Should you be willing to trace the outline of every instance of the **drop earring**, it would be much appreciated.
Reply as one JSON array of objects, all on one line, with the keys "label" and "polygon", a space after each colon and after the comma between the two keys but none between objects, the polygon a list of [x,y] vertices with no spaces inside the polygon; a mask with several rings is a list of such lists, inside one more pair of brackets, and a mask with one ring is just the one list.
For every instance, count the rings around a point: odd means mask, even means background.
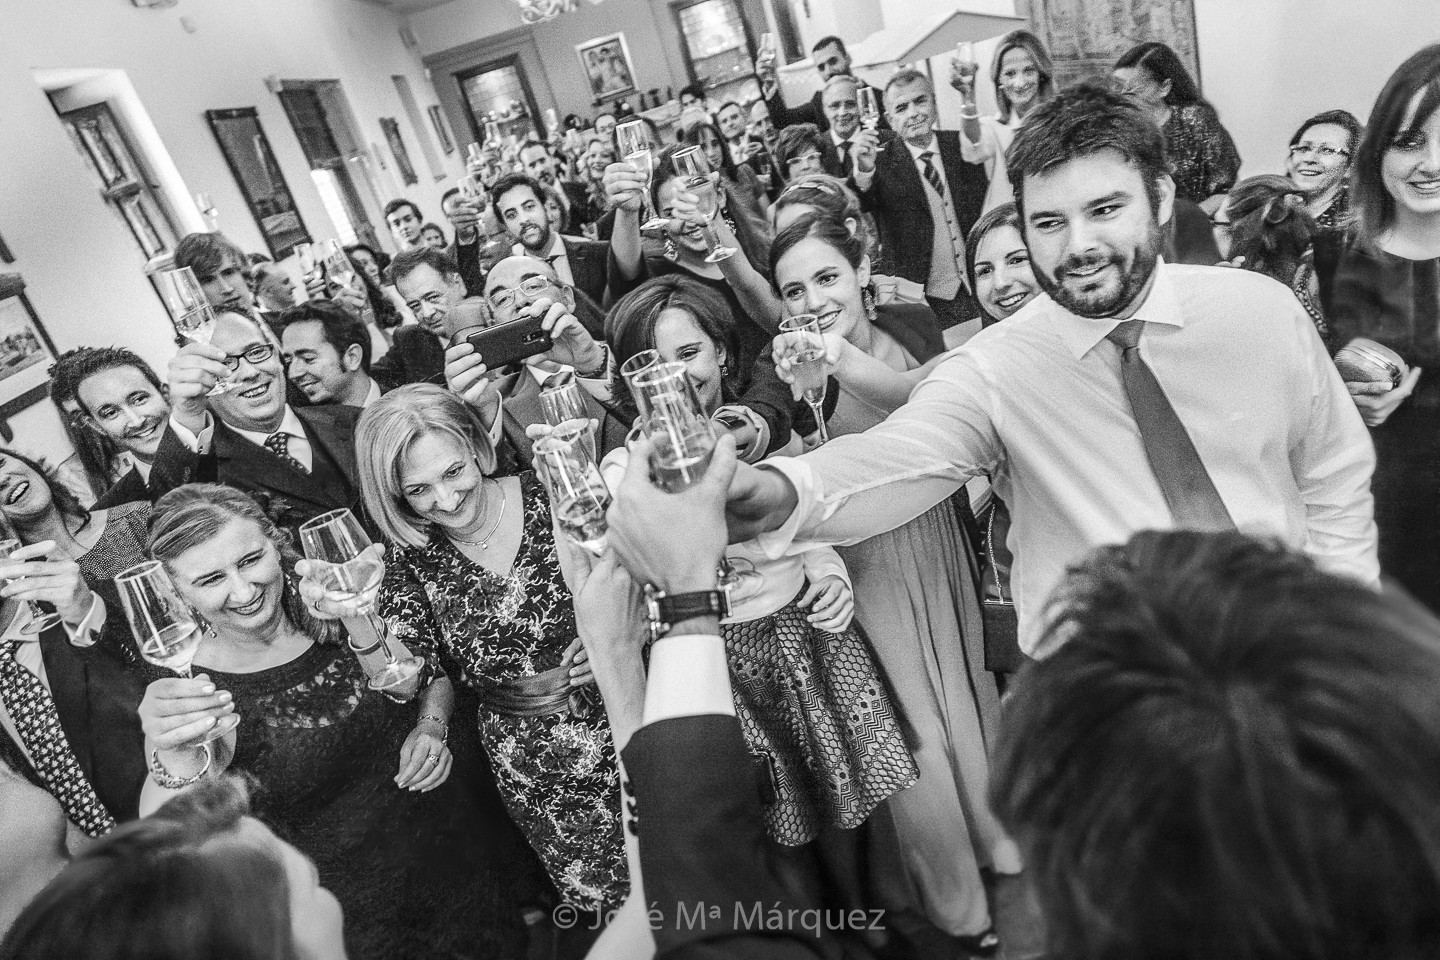
[{"label": "drop earring", "polygon": [[873,284],[868,284],[862,291],[862,303],[864,311],[867,317],[871,322],[875,321],[877,316],[876,301],[876,297]]},{"label": "drop earring", "polygon": [[667,235],[664,246],[664,255],[668,260],[673,261],[678,260],[678,250],[673,239]]}]

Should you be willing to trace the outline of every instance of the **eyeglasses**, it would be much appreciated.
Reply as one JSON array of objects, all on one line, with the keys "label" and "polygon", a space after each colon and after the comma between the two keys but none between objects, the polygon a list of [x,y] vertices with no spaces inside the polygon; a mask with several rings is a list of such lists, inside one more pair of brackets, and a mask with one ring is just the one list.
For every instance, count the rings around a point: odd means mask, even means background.
[{"label": "eyeglasses", "polygon": [[488,295],[487,300],[494,309],[505,309],[509,307],[515,302],[517,293],[522,293],[529,297],[535,297],[547,292],[551,289],[554,283],[549,277],[536,275],[529,277],[522,281],[517,288],[501,288]]},{"label": "eyeglasses", "polygon": [[[843,189],[832,183],[818,179],[804,179],[793,182],[778,194],[777,200],[799,192],[803,190],[812,190],[833,197],[840,198],[844,197]],[[794,158],[798,160],[804,158]]]},{"label": "eyeglasses", "polygon": [[239,370],[239,363],[242,358],[252,366],[261,364],[270,359],[275,353],[275,345],[267,344],[258,344],[248,348],[241,353],[235,355],[227,354],[223,362],[228,369],[233,372]]},{"label": "eyeglasses", "polygon": [[790,158],[787,162],[787,168],[794,169],[802,164],[819,166],[822,155],[817,151]]},{"label": "eyeglasses", "polygon": [[1313,153],[1324,159],[1332,159],[1337,156],[1350,157],[1350,150],[1335,148],[1328,145],[1324,145],[1302,142],[1289,146],[1289,155],[1293,157],[1309,153]]}]

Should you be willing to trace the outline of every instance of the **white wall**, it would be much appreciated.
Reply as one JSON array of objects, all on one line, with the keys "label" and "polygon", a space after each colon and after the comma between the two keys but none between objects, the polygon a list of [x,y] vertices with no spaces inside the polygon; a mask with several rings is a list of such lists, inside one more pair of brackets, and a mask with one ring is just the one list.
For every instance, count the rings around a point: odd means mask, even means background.
[{"label": "white wall", "polygon": [[1383,83],[1402,61],[1425,44],[1440,41],[1440,3],[1435,0],[1194,0],[1203,89],[1236,141],[1243,158],[1242,176],[1283,171],[1286,147],[1295,127],[1309,116],[1327,109],[1346,108],[1364,122]]},{"label": "white wall", "polygon": [[[0,230],[18,260],[0,271],[22,273],[34,306],[59,350],[93,343],[129,346],[161,369],[173,352],[168,322],[143,273],[143,260],[131,237],[100,199],[97,184],[72,145],[31,69],[122,69],[173,160],[186,192],[209,191],[221,213],[220,228],[246,250],[267,250],[203,115],[207,109],[254,106],[309,231],[318,239],[336,232],[309,177],[308,167],[280,103],[263,82],[268,74],[284,79],[338,79],[355,110],[366,142],[376,144],[390,163],[378,117],[397,116],[422,183],[407,191],[429,216],[439,218],[439,196],[461,169],[459,153],[446,157],[447,177],[438,183],[430,177],[390,75],[407,75],[423,109],[436,100],[416,53],[401,42],[397,15],[361,0],[186,0],[167,10],[140,10],[124,0],[47,0],[42,4],[0,0],[0,104],[4,104],[5,134],[0,140]],[[59,425],[46,403],[15,418],[16,445],[27,451],[64,456]]]}]

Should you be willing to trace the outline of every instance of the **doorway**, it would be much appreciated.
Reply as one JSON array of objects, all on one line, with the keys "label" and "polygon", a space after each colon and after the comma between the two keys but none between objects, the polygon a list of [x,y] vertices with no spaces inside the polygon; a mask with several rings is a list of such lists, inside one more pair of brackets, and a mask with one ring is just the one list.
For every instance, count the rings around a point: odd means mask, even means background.
[{"label": "doorway", "polygon": [[486,144],[493,122],[495,132],[501,140],[508,140],[512,135],[521,141],[533,133],[538,135],[537,110],[526,72],[517,54],[454,74],[460,86],[471,129],[477,142]]},{"label": "doorway", "polygon": [[278,96],[305,155],[319,196],[339,235],[342,244],[363,243],[375,250],[382,249],[371,218],[371,210],[378,216],[380,204],[368,173],[368,159],[357,138],[338,81],[285,81]]}]

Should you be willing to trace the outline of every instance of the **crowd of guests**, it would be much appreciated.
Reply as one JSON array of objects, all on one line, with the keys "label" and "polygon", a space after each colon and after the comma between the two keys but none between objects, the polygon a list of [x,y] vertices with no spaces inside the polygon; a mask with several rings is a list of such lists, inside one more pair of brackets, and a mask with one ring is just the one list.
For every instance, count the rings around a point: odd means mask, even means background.
[{"label": "crowd of guests", "polygon": [[[1060,89],[1041,41],[1019,30],[1002,39],[988,72],[999,112],[976,108],[980,64],[954,60],[959,116],[939,118],[930,75],[902,68],[876,90],[853,75],[843,41],[826,37],[812,52],[823,85],[807,104],[786,105],[769,54],[758,59],[761,100],[713,104],[688,87],[674,132],[637,117],[476,150],[436,224],[403,197],[384,209],[397,253],[351,245],[352,278],[314,272],[299,291],[282,268],[211,232],[182,239],[174,263],[193,271],[217,319],[209,341],[183,341],[162,375],[126,349],[87,345],[59,358],[51,386],[90,489],[15,450],[0,450],[0,518],[15,541],[0,566],[0,959],[578,957],[1420,958],[1440,953],[1440,710],[1440,387],[1421,370],[1440,361],[1440,45],[1419,50],[1392,75],[1365,124],[1337,109],[1303,120],[1290,140],[1285,174],[1239,180],[1236,145],[1172,49],[1147,41],[1118,58],[1111,77]],[[188,676],[146,662],[115,578],[157,560],[204,633]],[[672,369],[715,447],[684,489],[657,473],[654,399],[634,384]],[[575,422],[609,500],[600,547],[560,522],[552,450]],[[300,550],[300,527],[348,509],[374,543],[359,556],[384,573],[346,593]],[[539,353],[492,369],[486,332],[538,325]],[[375,684],[377,634],[404,648],[418,669],[401,684]],[[795,356],[795,320],[812,322],[812,353]],[[1372,368],[1331,358],[1360,344]],[[550,412],[563,393],[577,412],[561,424]]]}]

